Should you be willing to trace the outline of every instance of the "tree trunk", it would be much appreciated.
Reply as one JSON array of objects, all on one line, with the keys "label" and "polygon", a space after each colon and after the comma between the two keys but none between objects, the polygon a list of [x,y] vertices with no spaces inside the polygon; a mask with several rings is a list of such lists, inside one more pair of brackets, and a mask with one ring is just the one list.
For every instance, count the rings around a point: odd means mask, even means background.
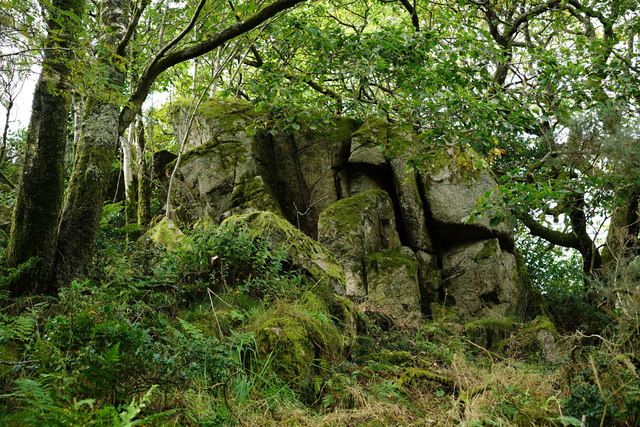
[{"label": "tree trunk", "polygon": [[63,190],[64,159],[67,133],[67,124],[71,98],[68,81],[70,71],[71,49],[77,40],[84,4],[82,0],[53,0],[48,9],[48,30],[41,74],[35,89],[27,140],[27,146],[19,193],[13,217],[7,254],[7,265],[14,267],[36,257],[36,264],[24,271],[8,286],[13,295],[51,292],[54,288],[52,277],[56,247],[56,236]]},{"label": "tree trunk", "polygon": [[138,220],[138,225],[145,227],[151,222],[150,193],[151,193],[150,178],[150,171],[145,156],[145,145],[146,145],[144,124],[141,116],[139,116],[136,129],[137,134],[136,143],[136,152],[138,179],[138,192],[137,197],[138,201],[137,208]]},{"label": "tree trunk", "polygon": [[5,154],[7,146],[8,140],[8,133],[10,122],[10,116],[14,103],[13,98],[10,98],[6,106],[5,124],[3,129],[2,140],[2,146],[0,149],[0,167],[2,166],[5,160]]},{"label": "tree trunk", "polygon": [[122,137],[120,138],[122,150],[122,166],[124,178],[125,194],[125,214],[127,223],[135,223],[137,220],[137,206],[136,189],[134,184],[133,175],[132,150],[131,148],[134,143],[134,132],[133,127],[130,127],[128,138]]},{"label": "tree trunk", "polygon": [[67,284],[73,279],[86,275],[92,260],[108,179],[117,154],[118,140],[118,125],[120,106],[116,101],[124,87],[125,74],[115,52],[117,46],[127,30],[126,19],[129,7],[129,0],[103,0],[101,19],[100,61],[108,74],[106,87],[96,87],[85,104],[79,142],[76,153],[74,166],[65,198],[58,239],[56,266],[56,279],[59,285]]},{"label": "tree trunk", "polygon": [[625,267],[634,258],[638,255],[639,247],[638,235],[640,231],[640,213],[639,209],[640,191],[638,188],[634,188],[629,194],[623,196],[624,202],[614,210],[611,218],[605,248],[604,246],[602,255],[603,271],[606,273],[614,273]]}]

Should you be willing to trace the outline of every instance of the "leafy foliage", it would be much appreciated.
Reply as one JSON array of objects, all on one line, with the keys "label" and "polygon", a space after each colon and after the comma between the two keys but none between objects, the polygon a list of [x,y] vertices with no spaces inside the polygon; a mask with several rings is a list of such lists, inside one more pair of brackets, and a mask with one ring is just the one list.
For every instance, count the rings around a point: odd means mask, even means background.
[{"label": "leafy foliage", "polygon": [[203,222],[196,227],[193,233],[190,246],[178,252],[176,261],[179,271],[188,281],[222,290],[237,290],[255,298],[264,298],[271,299],[287,296],[294,296],[301,283],[301,278],[287,266],[287,255],[283,248],[274,247],[266,240],[253,237],[246,227],[232,223],[219,227]]}]

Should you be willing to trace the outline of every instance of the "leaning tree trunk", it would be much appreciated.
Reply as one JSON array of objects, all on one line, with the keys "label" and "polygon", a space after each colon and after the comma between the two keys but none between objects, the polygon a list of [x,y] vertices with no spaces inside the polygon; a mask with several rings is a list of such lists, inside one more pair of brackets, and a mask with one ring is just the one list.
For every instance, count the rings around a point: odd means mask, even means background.
[{"label": "leaning tree trunk", "polygon": [[75,162],[65,198],[58,239],[56,265],[56,278],[59,286],[86,274],[91,263],[109,176],[117,154],[118,140],[118,126],[120,107],[117,100],[122,94],[125,76],[116,48],[126,32],[126,17],[129,5],[129,0],[103,0],[103,7],[101,15],[101,30],[102,34],[99,46],[100,52],[98,59],[108,74],[106,87],[96,87],[86,103],[82,120],[79,144],[76,150]]},{"label": "leaning tree trunk", "polygon": [[63,176],[68,117],[71,97],[68,79],[70,74],[70,62],[73,57],[73,49],[78,37],[81,18],[84,4],[82,0],[53,0],[47,9],[48,15],[47,24],[48,28],[41,74],[35,89],[27,140],[27,146],[18,199],[14,212],[7,255],[7,265],[16,267],[32,258],[37,261],[32,267],[24,270],[8,287],[13,295],[50,292],[54,289],[52,277],[55,257],[57,229],[63,192]]}]

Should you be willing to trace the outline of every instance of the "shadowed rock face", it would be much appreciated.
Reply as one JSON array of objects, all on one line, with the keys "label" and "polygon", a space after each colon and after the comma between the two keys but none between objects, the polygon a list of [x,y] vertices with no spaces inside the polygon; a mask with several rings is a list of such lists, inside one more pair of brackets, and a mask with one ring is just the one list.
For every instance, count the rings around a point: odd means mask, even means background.
[{"label": "shadowed rock face", "polygon": [[[482,158],[469,147],[444,147],[435,151],[416,172],[407,168],[406,159],[401,156],[391,157],[385,149],[390,143],[395,147],[415,147],[416,134],[375,118],[364,123],[342,118],[287,133],[275,130],[254,133],[248,131],[256,122],[265,123],[265,115],[258,114],[247,102],[232,100],[210,100],[201,107],[188,139],[191,150],[184,155],[179,170],[175,196],[182,219],[189,222],[206,215],[218,222],[235,215],[265,210],[276,213],[331,251],[341,263],[346,279],[346,295],[357,300],[365,300],[394,316],[428,314],[431,302],[446,303],[468,319],[483,316],[511,316],[519,313],[528,293],[519,275],[514,255],[513,231],[507,223],[492,225],[488,217],[471,224],[464,221],[484,193],[497,187],[493,175]],[[175,113],[177,140],[184,138],[186,113],[178,106]]]}]

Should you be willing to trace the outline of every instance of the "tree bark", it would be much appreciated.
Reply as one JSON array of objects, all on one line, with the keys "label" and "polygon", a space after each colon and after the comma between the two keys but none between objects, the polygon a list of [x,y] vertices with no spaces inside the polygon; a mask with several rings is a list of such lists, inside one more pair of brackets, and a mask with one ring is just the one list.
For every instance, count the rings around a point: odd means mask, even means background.
[{"label": "tree bark", "polygon": [[602,257],[603,271],[607,273],[614,273],[625,267],[627,263],[637,256],[640,248],[640,243],[638,237],[640,230],[640,208],[639,204],[640,196],[640,189],[635,188],[627,194],[619,196],[625,203],[620,205],[614,210],[610,221],[606,244],[603,250]]},{"label": "tree bark", "polygon": [[117,101],[124,89],[125,74],[120,63],[120,56],[116,55],[116,50],[127,31],[127,16],[129,8],[129,0],[103,0],[103,7],[100,19],[102,36],[99,45],[99,60],[108,74],[106,87],[97,87],[87,100],[82,120],[80,138],[76,153],[74,165],[65,197],[65,201],[59,230],[56,263],[56,280],[59,285],[67,284],[73,279],[86,275],[91,264],[109,175],[117,154],[118,140],[118,120],[121,107]]},{"label": "tree bark", "polygon": [[[124,75],[117,63],[118,59],[124,56],[125,49],[121,42],[131,29],[124,22],[124,17],[129,5],[128,0],[103,0],[103,11],[101,17],[103,40],[100,44],[101,50],[112,55],[100,58],[104,66],[110,73],[108,87],[103,89],[107,96],[93,95],[87,102],[83,119],[81,135],[73,171],[67,192],[59,231],[56,264],[56,280],[58,285],[69,283],[72,279],[86,275],[92,260],[108,173],[115,158],[119,134],[123,133],[139,112],[157,77],[168,68],[216,49],[225,43],[255,28],[277,14],[306,0],[277,0],[240,22],[225,28],[203,41],[179,50],[169,52],[180,39],[175,39],[161,51],[145,70],[127,104],[121,111],[113,99],[118,97],[109,95],[123,89]],[[182,31],[181,36],[186,35],[193,26]],[[195,26],[196,13],[192,21]]]},{"label": "tree bark", "polygon": [[5,154],[8,143],[8,133],[10,121],[10,116],[14,103],[13,98],[10,97],[9,101],[6,106],[5,124],[3,129],[2,140],[2,146],[0,149],[0,167],[2,166],[5,160]]},{"label": "tree bark", "polygon": [[134,145],[134,134],[133,127],[130,127],[128,138],[122,137],[120,138],[122,150],[122,166],[124,178],[125,194],[125,214],[127,223],[135,223],[137,220],[137,203],[136,192],[133,178],[132,149],[131,147]]},{"label": "tree bark", "polygon": [[593,240],[589,235],[587,231],[587,221],[584,210],[586,205],[583,195],[575,193],[570,198],[570,209],[568,214],[571,224],[571,232],[561,232],[546,227],[539,223],[529,215],[525,213],[520,215],[519,218],[534,236],[540,237],[555,245],[578,250],[582,257],[586,283],[589,283],[592,278],[597,276],[601,272],[602,260],[600,253]]},{"label": "tree bark", "polygon": [[145,156],[146,145],[144,123],[140,116],[137,121],[136,132],[136,157],[138,177],[137,208],[137,224],[145,228],[151,221],[151,209],[150,200],[151,196],[150,171]]},{"label": "tree bark", "polygon": [[30,268],[24,271],[8,286],[12,295],[51,292],[54,288],[52,277],[55,257],[57,230],[63,191],[64,158],[67,134],[67,125],[71,98],[68,80],[70,73],[71,50],[77,41],[84,4],[83,0],[54,0],[48,8],[47,35],[41,73],[35,89],[28,132],[26,153],[18,197],[13,217],[6,263],[13,268],[36,256],[37,262]]}]

